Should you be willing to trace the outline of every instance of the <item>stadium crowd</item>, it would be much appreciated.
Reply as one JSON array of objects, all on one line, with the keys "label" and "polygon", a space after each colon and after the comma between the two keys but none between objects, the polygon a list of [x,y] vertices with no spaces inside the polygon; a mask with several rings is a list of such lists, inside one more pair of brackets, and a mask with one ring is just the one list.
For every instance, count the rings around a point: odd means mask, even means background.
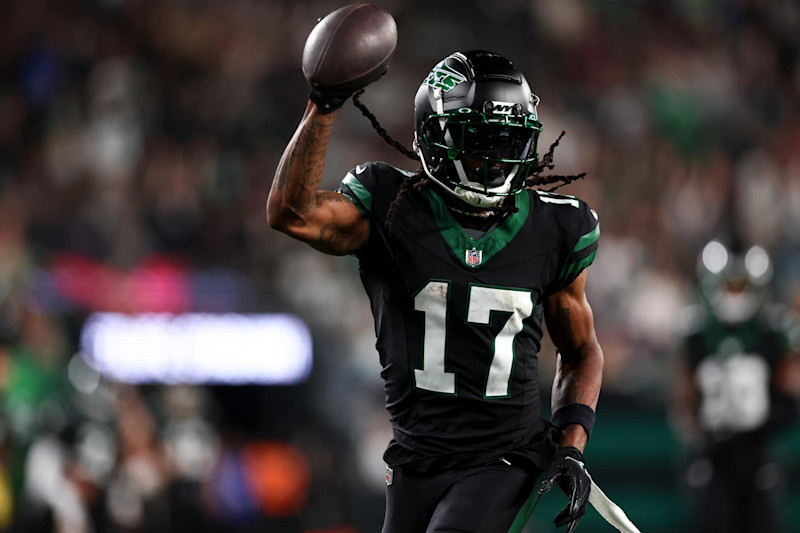
[{"label": "stadium crowd", "polygon": [[[308,90],[299,68],[303,41],[317,19],[342,4],[330,1],[252,0],[15,0],[0,4],[0,508],[0,531],[263,531],[356,533],[380,522],[383,496],[380,452],[388,440],[371,318],[352,259],[323,256],[269,229],[263,207],[277,161],[305,105]],[[602,225],[600,252],[589,276],[588,292],[606,357],[603,396],[666,409],[670,362],[682,309],[691,301],[697,254],[707,240],[734,227],[748,243],[764,245],[774,260],[773,301],[800,312],[800,6],[792,0],[634,0],[627,2],[484,0],[430,2],[388,0],[377,2],[397,19],[400,43],[388,74],[362,96],[391,136],[411,146],[413,95],[431,64],[456,49],[491,48],[514,60],[541,98],[540,154],[565,130],[555,154],[556,173],[586,172],[588,177],[559,191],[580,196],[598,211]],[[278,387],[132,385],[110,382],[78,356],[80,325],[95,310],[128,312],[293,312],[310,324],[316,344],[314,373],[306,384]],[[347,171],[367,157],[415,170],[418,165],[385,145],[355,108],[346,105],[335,128],[323,187],[334,189]],[[552,373],[552,347],[544,347],[541,365]]]}]

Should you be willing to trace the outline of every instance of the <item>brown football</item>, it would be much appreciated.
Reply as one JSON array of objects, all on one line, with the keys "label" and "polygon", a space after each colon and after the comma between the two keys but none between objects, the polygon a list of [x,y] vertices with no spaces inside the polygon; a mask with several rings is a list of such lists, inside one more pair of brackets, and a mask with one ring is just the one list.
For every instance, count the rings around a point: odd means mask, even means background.
[{"label": "brown football", "polygon": [[349,94],[374,82],[384,74],[393,55],[397,44],[397,27],[394,19],[387,11],[370,4],[351,4],[335,10],[320,20],[310,33],[305,44],[302,61],[303,74],[313,87],[334,94]]}]

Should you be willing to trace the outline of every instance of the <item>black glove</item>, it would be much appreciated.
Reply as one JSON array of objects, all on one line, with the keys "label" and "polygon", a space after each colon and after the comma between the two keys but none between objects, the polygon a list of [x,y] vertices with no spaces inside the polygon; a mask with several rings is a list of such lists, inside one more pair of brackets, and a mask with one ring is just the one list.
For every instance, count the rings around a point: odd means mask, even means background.
[{"label": "black glove", "polygon": [[557,452],[552,462],[544,474],[539,493],[544,494],[550,491],[553,485],[557,484],[566,494],[570,502],[556,515],[553,521],[556,527],[560,527],[569,523],[566,533],[573,533],[585,513],[589,503],[588,499],[591,489],[591,478],[585,468],[583,454],[575,447],[561,447]]},{"label": "black glove", "polygon": [[352,94],[351,92],[341,93],[324,92],[319,89],[313,88],[308,98],[319,108],[321,114],[327,114],[339,109],[345,104]]}]

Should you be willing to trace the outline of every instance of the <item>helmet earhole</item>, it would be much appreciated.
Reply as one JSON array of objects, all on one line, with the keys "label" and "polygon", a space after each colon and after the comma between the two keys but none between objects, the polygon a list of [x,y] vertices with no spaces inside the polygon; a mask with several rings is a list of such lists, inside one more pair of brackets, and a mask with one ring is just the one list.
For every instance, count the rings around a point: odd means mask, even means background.
[{"label": "helmet earhole", "polygon": [[486,114],[492,114],[494,106],[492,102],[490,101],[485,101],[483,105],[483,113]]}]

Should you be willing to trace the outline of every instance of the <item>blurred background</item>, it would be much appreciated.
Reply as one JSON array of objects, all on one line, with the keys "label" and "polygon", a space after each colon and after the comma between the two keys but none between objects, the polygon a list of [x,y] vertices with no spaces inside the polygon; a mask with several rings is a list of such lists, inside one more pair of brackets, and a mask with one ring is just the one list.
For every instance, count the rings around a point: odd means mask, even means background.
[{"label": "blurred background", "polygon": [[[276,165],[305,108],[308,89],[299,67],[303,44],[315,21],[345,2],[285,0],[7,0],[0,3],[0,515],[0,530],[77,532],[258,531],[297,533],[369,533],[380,530],[385,484],[381,454],[389,438],[369,305],[358,280],[355,259],[324,256],[268,228],[263,208]],[[595,479],[644,532],[685,531],[693,490],[683,471],[690,448],[671,423],[670,402],[682,311],[693,300],[697,255],[708,240],[735,227],[745,241],[765,247],[775,261],[770,291],[774,304],[800,311],[800,5],[794,0],[439,0],[374,0],[397,18],[400,42],[389,72],[361,98],[393,137],[411,146],[413,94],[432,66],[456,49],[484,48],[514,60],[541,99],[541,153],[565,130],[555,154],[556,173],[587,172],[587,178],[558,191],[580,196],[598,211],[603,227],[600,252],[589,274],[588,292],[607,363],[597,422],[586,458]],[[349,169],[364,161],[381,160],[415,171],[417,165],[387,146],[350,104],[340,114],[330,146],[324,188],[334,189]],[[774,439],[780,512],[788,531],[800,531],[800,432],[794,424]],[[530,531],[552,531],[551,518],[563,502],[554,496],[540,504],[529,524]],[[554,349],[546,343],[541,354],[545,395],[553,376]],[[136,340],[158,338],[171,347],[158,359]],[[264,338],[240,324],[256,315],[271,323]],[[580,531],[612,531],[591,509]],[[176,324],[175,317],[202,318],[200,325]],[[191,350],[181,341],[202,336]]]}]

